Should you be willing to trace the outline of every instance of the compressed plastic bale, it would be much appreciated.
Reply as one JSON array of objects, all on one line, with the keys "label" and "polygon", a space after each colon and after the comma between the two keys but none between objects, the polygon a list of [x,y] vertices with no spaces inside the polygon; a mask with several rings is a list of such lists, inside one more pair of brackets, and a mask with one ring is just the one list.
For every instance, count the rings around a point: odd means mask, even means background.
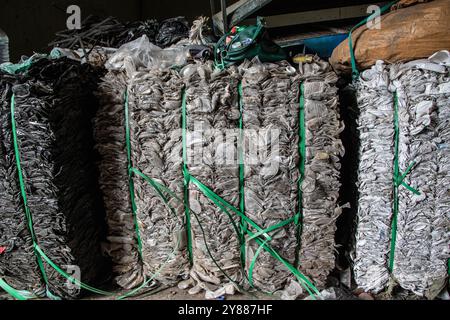
[{"label": "compressed plastic bale", "polygon": [[[123,45],[111,55],[105,65],[108,72],[99,87],[98,94],[100,101],[100,107],[95,119],[95,133],[96,147],[100,156],[98,164],[100,175],[100,182],[106,209],[108,229],[108,242],[104,247],[113,260],[113,270],[116,275],[116,282],[122,287],[128,289],[136,287],[144,282],[144,272],[150,279],[154,274],[155,268],[162,263],[158,259],[164,256],[167,260],[167,251],[172,245],[158,237],[164,233],[163,228],[158,235],[153,234],[154,228],[158,228],[157,215],[152,216],[149,204],[144,195],[151,195],[153,203],[157,202],[157,195],[148,183],[135,175],[133,179],[137,189],[135,201],[137,206],[138,226],[134,222],[130,191],[125,128],[125,93],[127,93],[130,105],[129,115],[131,137],[136,140],[131,143],[132,166],[137,162],[138,168],[146,172],[150,169],[148,160],[154,158],[155,144],[149,147],[141,145],[141,139],[149,141],[157,134],[158,138],[164,137],[168,149],[174,141],[166,140],[167,132],[162,131],[158,133],[155,129],[173,126],[177,120],[181,126],[181,118],[175,119],[176,114],[181,115],[181,97],[182,81],[177,86],[174,72],[166,73],[170,65],[186,63],[184,48],[171,48],[164,50],[152,44],[145,35],[133,41]],[[148,107],[141,103],[141,98],[145,101],[153,99],[153,113],[159,116],[159,122],[152,123],[153,117],[147,118]],[[176,267],[177,261],[168,262],[171,266],[156,280],[169,279],[169,271]],[[166,159],[172,161],[171,165],[175,165],[177,160],[171,150],[164,150]],[[179,230],[174,240],[182,246],[184,240],[180,238],[183,233]],[[150,253],[150,248],[156,245],[164,250],[159,253]],[[166,107],[174,112],[171,117],[165,117]],[[143,238],[141,253],[138,244],[138,235]],[[174,219],[170,228],[180,228]],[[173,167],[166,177],[172,182],[170,178],[174,171]],[[165,83],[158,79],[159,75],[165,75]],[[136,117],[145,117],[148,123],[140,121]],[[178,98],[179,107],[177,110],[173,105]],[[149,224],[141,222],[149,220],[154,221]],[[182,175],[180,155],[180,171],[178,175]],[[169,197],[173,206],[175,200]],[[133,114],[133,105],[137,113]],[[160,177],[150,175],[153,179]],[[148,86],[144,83],[149,80]],[[162,215],[166,217],[167,211]],[[159,238],[158,244],[154,243]],[[167,125],[167,119],[171,119]]]},{"label": "compressed plastic bale", "polygon": [[[223,199],[235,207],[239,208],[239,165],[237,156],[238,128],[240,115],[238,94],[239,78],[236,68],[232,68],[222,71],[215,70],[212,62],[187,65],[181,72],[186,86],[187,152],[187,166],[190,174],[207,186]],[[225,294],[233,294],[240,285],[243,279],[240,256],[239,236],[233,227],[233,223],[239,226],[240,220],[239,216],[233,213],[231,218],[223,211],[194,184],[190,184],[188,203],[191,210],[191,229],[193,260],[193,265],[190,274],[195,286],[188,291],[193,294],[203,289],[206,293],[206,298],[216,298]]]},{"label": "compressed plastic bale", "polygon": [[358,180],[359,198],[355,239],[354,259],[354,274],[357,285],[366,291],[379,292],[385,287],[389,280],[389,274],[387,261],[389,253],[390,231],[393,191],[392,185],[394,152],[394,121],[393,96],[389,89],[389,72],[383,62],[379,61],[374,67],[363,72],[357,84],[357,100],[360,113],[358,120],[358,128],[360,139],[360,153],[358,173]]},{"label": "compressed plastic bale", "polygon": [[[431,299],[437,296],[446,284],[450,241],[448,209],[450,198],[447,185],[448,177],[448,110],[449,88],[448,69],[449,53],[444,51],[435,54],[427,60],[417,60],[405,64],[385,65],[380,61],[369,71],[363,72],[357,84],[360,112],[359,127],[361,144],[359,176],[359,203],[354,270],[357,284],[367,291],[379,292],[391,284],[395,284],[414,293]],[[394,176],[396,151],[395,144],[396,117],[398,122],[398,177]],[[398,189],[398,211],[395,212],[395,189]],[[370,199],[372,204],[363,200]]]},{"label": "compressed plastic bale", "polygon": [[168,69],[163,70],[151,69],[145,69],[134,73],[130,81],[129,93],[130,99],[130,114],[131,148],[133,166],[144,174],[171,190],[171,194],[164,192],[167,203],[152,185],[140,176],[135,175],[134,181],[139,231],[142,243],[142,255],[145,277],[152,278],[155,285],[171,286],[188,276],[189,268],[189,263],[186,245],[185,215],[183,201],[184,193],[181,156],[182,152],[181,136],[181,106],[183,83],[176,71]]},{"label": "compressed plastic bale", "polygon": [[312,279],[318,287],[324,288],[329,274],[335,267],[335,246],[336,220],[343,211],[337,204],[340,187],[340,159],[344,154],[344,148],[340,139],[340,135],[344,127],[339,115],[339,108],[336,83],[337,77],[327,62],[315,58],[313,63],[300,66],[300,80],[303,84],[305,103],[304,107],[305,119],[305,140],[306,145],[305,174],[302,184],[302,206],[303,216],[299,255],[300,269],[305,275]]},{"label": "compressed plastic bale", "polygon": [[[393,276],[402,288],[407,289],[420,296],[435,298],[445,286],[447,279],[447,261],[450,255],[450,228],[449,205],[450,197],[448,188],[449,174],[449,160],[448,156],[449,128],[448,112],[450,100],[448,69],[442,66],[440,72],[436,72],[438,65],[427,61],[419,61],[391,66],[391,81],[397,93],[399,114],[399,168],[401,173],[407,173],[404,182],[421,193],[415,194],[403,186],[399,186],[399,208],[397,220],[397,238],[394,257]],[[407,168],[412,165],[411,169],[408,173]]]},{"label": "compressed plastic bale", "polygon": [[[343,148],[339,138],[342,126],[338,116],[335,82],[337,78],[326,63],[315,60],[313,64],[302,66],[300,75],[285,62],[273,64],[262,64],[256,61],[241,66],[243,77],[243,124],[246,143],[253,140],[258,146],[269,150],[266,157],[258,160],[250,151],[245,153],[245,214],[262,228],[266,228],[291,218],[299,211],[299,183],[300,173],[299,134],[300,86],[303,81],[304,92],[306,157],[304,161],[305,165],[305,175],[301,184],[303,196],[301,202],[303,216],[300,227],[293,222],[275,231],[269,244],[284,258],[292,264],[299,263],[299,270],[308,276],[319,287],[324,286],[328,274],[334,267],[334,243],[335,221],[340,212],[336,204],[339,187],[339,165],[338,156],[342,155]],[[295,298],[304,292],[301,287],[293,284],[294,277],[284,265],[274,259],[269,253],[262,251],[256,261],[253,272],[254,283],[258,288],[272,292],[281,290],[282,297],[288,299]],[[249,243],[247,261],[251,261],[259,245],[255,243]],[[261,132],[258,140],[251,137],[252,129]]]},{"label": "compressed plastic bale", "polygon": [[144,278],[137,243],[137,236],[132,211],[128,177],[128,162],[126,149],[125,128],[125,93],[127,89],[127,76],[125,72],[112,70],[107,73],[99,86],[97,93],[100,105],[94,120],[94,133],[97,151],[99,155],[99,160],[97,164],[99,172],[99,184],[102,192],[103,202],[105,207],[108,230],[107,242],[103,247],[112,260],[115,283],[126,289],[131,289],[141,284]]},{"label": "compressed plastic bale", "polygon": [[[25,73],[17,74],[18,81],[11,86],[11,91],[7,96],[9,102],[11,94],[15,94],[15,112],[14,116],[17,127],[17,137],[29,209],[33,218],[33,225],[37,243],[44,253],[58,266],[70,274],[79,268],[81,281],[95,285],[107,279],[106,262],[100,251],[100,242],[103,236],[102,217],[102,208],[98,196],[95,167],[93,164],[92,133],[90,121],[97,104],[95,99],[91,93],[95,88],[97,81],[95,73],[91,68],[66,59],[51,60],[44,58],[33,63]],[[64,298],[73,298],[79,296],[80,288],[76,286],[69,286],[66,278],[44,261],[43,265],[48,281],[47,291]],[[20,195],[16,165],[8,173],[7,179],[11,179],[17,203],[23,215],[25,215],[23,204]],[[14,160],[12,133],[3,135],[6,156]],[[9,103],[2,103],[2,113],[12,116]],[[35,269],[36,257],[27,263]],[[40,284],[44,281],[40,271]]]}]

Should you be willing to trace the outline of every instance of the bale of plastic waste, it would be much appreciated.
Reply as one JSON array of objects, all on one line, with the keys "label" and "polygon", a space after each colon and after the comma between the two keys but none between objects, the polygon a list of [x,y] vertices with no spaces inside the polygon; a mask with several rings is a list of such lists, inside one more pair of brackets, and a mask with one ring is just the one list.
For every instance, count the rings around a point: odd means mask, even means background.
[{"label": "bale of plastic waste", "polygon": [[[13,207],[1,207],[7,213],[15,212],[17,220],[11,220],[3,227],[11,230],[0,234],[0,245],[7,248],[1,255],[1,276],[8,284],[17,285],[16,289],[29,291],[33,294],[72,298],[80,296],[80,287],[69,282],[64,272],[83,282],[95,285],[108,278],[107,262],[101,253],[100,244],[104,236],[104,215],[98,188],[94,157],[91,120],[97,107],[97,101],[92,93],[95,89],[98,81],[96,72],[89,66],[67,59],[53,59],[42,57],[17,69],[11,64],[4,68],[15,76],[2,74],[1,81],[7,84],[3,85],[1,110],[2,128],[1,140],[5,175],[2,182]],[[42,266],[37,268],[37,261],[42,261]],[[18,271],[24,272],[15,278]]]},{"label": "bale of plastic waste", "polygon": [[[170,206],[165,203],[147,181],[129,171],[129,166],[134,166],[150,177],[174,183],[178,182],[182,184],[182,179],[175,179],[176,176],[182,177],[181,166],[181,158],[175,157],[173,146],[177,138],[172,135],[181,123],[181,91],[183,87],[182,80],[177,80],[177,72],[169,70],[169,66],[186,63],[186,50],[182,47],[162,49],[153,44],[144,36],[122,46],[110,56],[105,66],[108,71],[101,84],[98,91],[100,106],[95,119],[96,147],[100,156],[98,164],[100,175],[100,183],[107,213],[108,241],[105,248],[113,261],[113,270],[116,276],[116,283],[126,289],[136,288],[146,280],[167,284],[177,278],[177,266],[184,264],[178,253],[186,240],[182,238],[182,227],[176,217],[174,220],[170,207],[181,207],[173,196],[167,196]],[[126,117],[125,106],[128,102],[128,123],[130,130],[130,160],[127,154]],[[132,174],[135,187],[134,197],[130,189],[130,178]],[[168,163],[153,160],[158,156]],[[162,176],[155,175],[153,171],[166,173]],[[159,269],[163,264],[166,270]],[[179,187],[174,186],[174,192]]]},{"label": "bale of plastic waste", "polygon": [[379,292],[385,287],[389,279],[387,260],[389,252],[390,225],[393,191],[392,186],[394,151],[394,121],[393,96],[389,89],[389,71],[384,63],[380,61],[374,67],[361,73],[356,89],[358,105],[360,112],[358,123],[360,142],[358,178],[359,193],[354,263],[354,274],[356,282],[361,288],[367,291]]},{"label": "bale of plastic waste", "polygon": [[[232,68],[222,71],[215,69],[212,62],[188,64],[180,72],[186,86],[186,126],[187,132],[186,145],[187,167],[190,174],[204,184],[232,206],[239,208],[239,165],[237,157],[238,135],[238,126],[240,117],[238,91],[240,77],[236,68]],[[188,203],[191,214],[191,228],[193,263],[190,273],[191,277],[190,283],[193,287],[188,291],[192,294],[204,289],[206,298],[212,299],[227,294],[234,294],[242,282],[239,236],[232,225],[239,225],[239,216],[234,214],[230,217],[209,197],[204,194],[197,185],[190,184],[189,188]]]},{"label": "bale of plastic waste", "polygon": [[357,284],[366,291],[380,292],[388,286],[397,284],[402,288],[431,299],[437,296],[447,283],[447,262],[450,256],[449,209],[450,196],[448,186],[449,99],[450,95],[448,71],[450,59],[447,50],[435,54],[428,59],[418,60],[403,64],[384,65],[380,60],[373,68],[362,73],[358,83],[358,99],[360,110],[359,128],[361,142],[359,176],[360,199],[359,203],[354,272]]},{"label": "bale of plastic waste", "polygon": [[138,226],[142,245],[142,258],[145,276],[152,281],[151,285],[166,286],[173,286],[187,277],[189,270],[189,262],[186,247],[186,240],[185,215],[183,203],[184,188],[181,157],[181,108],[183,84],[182,80],[176,71],[168,69],[161,70],[154,68],[138,70],[131,77],[128,91],[130,99],[130,122],[132,165],[144,175],[170,190],[169,194],[165,189],[157,189],[153,184],[137,173],[133,175]]},{"label": "bale of plastic waste", "polygon": [[[285,62],[262,64],[256,61],[241,65],[243,90],[243,123],[245,139],[251,142],[252,129],[260,132],[258,141],[253,138],[253,144],[262,149],[264,157],[256,158],[257,154],[249,149],[244,156],[245,172],[244,176],[245,214],[263,229],[271,227],[276,228],[270,234],[273,238],[269,243],[285,259],[298,268],[318,286],[323,287],[329,273],[334,267],[334,244],[335,222],[340,212],[336,202],[340,185],[339,180],[339,158],[343,153],[343,148],[339,137],[342,127],[339,117],[335,83],[337,79],[327,63],[315,59],[313,63],[300,66],[300,74]],[[292,299],[305,292],[285,266],[264,250],[260,252],[258,243],[250,242],[247,249],[247,271],[251,262],[259,254],[254,262],[252,277],[255,285],[262,290],[272,292],[280,290],[283,298]]]},{"label": "bale of plastic waste", "polygon": [[124,109],[125,99],[125,93],[127,89],[127,78],[124,71],[109,71],[102,80],[96,92],[100,104],[94,120],[94,129],[95,147],[99,157],[97,164],[99,175],[99,183],[106,213],[106,221],[108,226],[107,241],[104,245],[104,250],[111,259],[116,283],[126,289],[134,288],[143,282],[142,265],[140,261],[134,222],[132,212],[128,181],[128,164],[125,135],[125,113]]}]

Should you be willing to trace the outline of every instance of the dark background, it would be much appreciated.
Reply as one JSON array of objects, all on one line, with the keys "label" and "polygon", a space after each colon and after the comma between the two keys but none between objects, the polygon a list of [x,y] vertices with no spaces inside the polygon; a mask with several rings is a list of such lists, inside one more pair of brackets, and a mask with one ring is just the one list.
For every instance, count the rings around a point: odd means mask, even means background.
[{"label": "dark background", "polygon": [[[92,14],[102,17],[114,16],[123,21],[140,20],[151,18],[162,19],[180,15],[186,16],[190,20],[200,15],[210,16],[210,0],[205,0],[0,0],[0,28],[6,32],[10,40],[10,60],[15,63],[23,55],[29,55],[35,52],[48,52],[47,44],[53,39],[54,32],[65,29],[67,17],[66,8],[73,3],[81,7],[81,20]],[[303,11],[333,7],[378,2],[373,0],[316,0],[312,1],[304,0],[272,0],[274,1],[258,13],[262,15],[273,15],[282,13]],[[220,9],[220,1],[216,1],[216,8]],[[232,4],[236,0],[227,0],[227,4]]]}]

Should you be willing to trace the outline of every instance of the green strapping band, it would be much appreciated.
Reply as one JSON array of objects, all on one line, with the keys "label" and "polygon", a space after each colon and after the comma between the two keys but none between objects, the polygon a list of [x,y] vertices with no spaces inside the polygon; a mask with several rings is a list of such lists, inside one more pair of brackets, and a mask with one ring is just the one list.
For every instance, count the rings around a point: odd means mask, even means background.
[{"label": "green strapping band", "polygon": [[185,210],[186,228],[187,242],[189,259],[191,264],[193,263],[192,239],[191,230],[191,220],[189,204],[189,186],[191,179],[187,166],[187,139],[186,135],[187,127],[187,122],[186,99],[186,90],[187,89],[183,88],[182,93],[182,154],[183,166],[182,168],[184,180],[184,204]]},{"label": "green strapping band", "polygon": [[[371,15],[367,17],[352,28],[349,32],[349,37],[348,35],[349,42],[349,46],[350,56],[352,71],[352,77],[354,81],[359,77],[359,72],[356,63],[353,46],[352,37],[352,33],[353,31],[369,21],[370,21],[378,16],[378,12],[376,12]],[[398,2],[398,0],[396,0],[389,3],[381,8],[379,13],[382,14],[392,7],[391,6]]]},{"label": "green strapping band", "polygon": [[15,289],[8,284],[1,278],[0,279],[0,287],[14,298],[18,300],[27,300],[33,298],[35,297],[30,293],[25,291]]},{"label": "green strapping band", "polygon": [[[242,82],[240,79],[238,86],[239,112],[240,112],[239,121],[239,141],[238,145],[239,161],[239,207],[241,212],[245,215],[245,199],[244,194],[245,190],[244,177],[245,170],[244,161],[244,145],[243,122],[243,114],[244,110],[243,99],[243,93]],[[248,226],[247,222],[243,219],[241,219],[240,229],[241,249],[241,260],[242,266],[246,266],[246,244],[245,237]],[[262,234],[258,233],[258,237]]]},{"label": "green strapping band", "polygon": [[294,222],[296,226],[296,235],[297,245],[295,255],[295,260],[294,264],[297,269],[299,265],[301,244],[301,237],[303,226],[303,197],[302,188],[305,172],[306,150],[305,108],[304,85],[303,81],[300,85],[299,112],[299,143],[298,147],[299,155],[299,168],[298,191],[298,213],[296,214]]},{"label": "green strapping band", "polygon": [[410,164],[403,174],[400,172],[399,163],[399,122],[398,111],[399,105],[397,92],[394,92],[393,99],[394,97],[394,162],[393,185],[393,216],[391,226],[391,242],[389,258],[389,270],[392,274],[393,271],[395,254],[395,250],[397,234],[397,223],[399,208],[399,186],[402,185],[410,191],[417,195],[420,195],[420,192],[412,187],[405,183],[404,180],[407,175],[411,170],[415,164],[415,160]]}]

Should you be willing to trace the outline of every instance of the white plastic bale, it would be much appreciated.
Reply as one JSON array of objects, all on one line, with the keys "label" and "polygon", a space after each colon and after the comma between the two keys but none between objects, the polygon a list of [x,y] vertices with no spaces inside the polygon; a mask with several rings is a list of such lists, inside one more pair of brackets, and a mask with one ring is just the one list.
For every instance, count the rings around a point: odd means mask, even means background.
[{"label": "white plastic bale", "polygon": [[303,226],[301,236],[299,260],[300,264],[300,270],[307,276],[311,278],[318,287],[324,288],[329,274],[335,267],[335,245],[336,221],[343,210],[337,205],[340,187],[340,159],[344,154],[344,148],[340,139],[340,133],[344,130],[343,122],[340,121],[338,100],[336,83],[337,77],[328,63],[315,58],[313,63],[303,65],[300,69],[300,80],[303,84],[305,101],[306,158],[305,163],[305,175],[302,185],[303,198],[302,202],[303,210]]},{"label": "white plastic bale", "polygon": [[400,172],[404,173],[411,164],[415,163],[403,181],[419,191],[421,195],[417,195],[402,186],[399,187],[399,208],[393,272],[394,277],[402,287],[411,291],[420,296],[435,298],[445,285],[447,278],[447,260],[450,255],[450,217],[449,204],[450,198],[448,186],[449,177],[448,166],[449,119],[444,117],[449,114],[450,96],[448,69],[442,66],[442,73],[432,70],[438,70],[437,66],[427,61],[424,65],[419,61],[391,66],[391,82],[399,97],[399,158]]},{"label": "white plastic bale", "polygon": [[[448,188],[449,176],[449,95],[450,91],[448,72],[448,52],[442,51],[427,59],[386,66],[380,61],[370,70],[363,72],[358,82],[357,92],[360,111],[359,126],[361,144],[359,170],[359,202],[354,263],[354,271],[357,284],[366,291],[381,292],[391,281],[419,296],[424,296],[431,299],[437,296],[446,283],[448,278],[447,263],[450,256],[450,227],[449,208],[450,196]],[[399,150],[398,156],[400,176],[405,175],[403,181],[421,194],[416,194],[403,185],[398,186],[399,208],[397,216],[397,225],[395,249],[393,257],[393,272],[389,274],[390,253],[394,199],[394,92],[397,96],[399,129]]]}]

